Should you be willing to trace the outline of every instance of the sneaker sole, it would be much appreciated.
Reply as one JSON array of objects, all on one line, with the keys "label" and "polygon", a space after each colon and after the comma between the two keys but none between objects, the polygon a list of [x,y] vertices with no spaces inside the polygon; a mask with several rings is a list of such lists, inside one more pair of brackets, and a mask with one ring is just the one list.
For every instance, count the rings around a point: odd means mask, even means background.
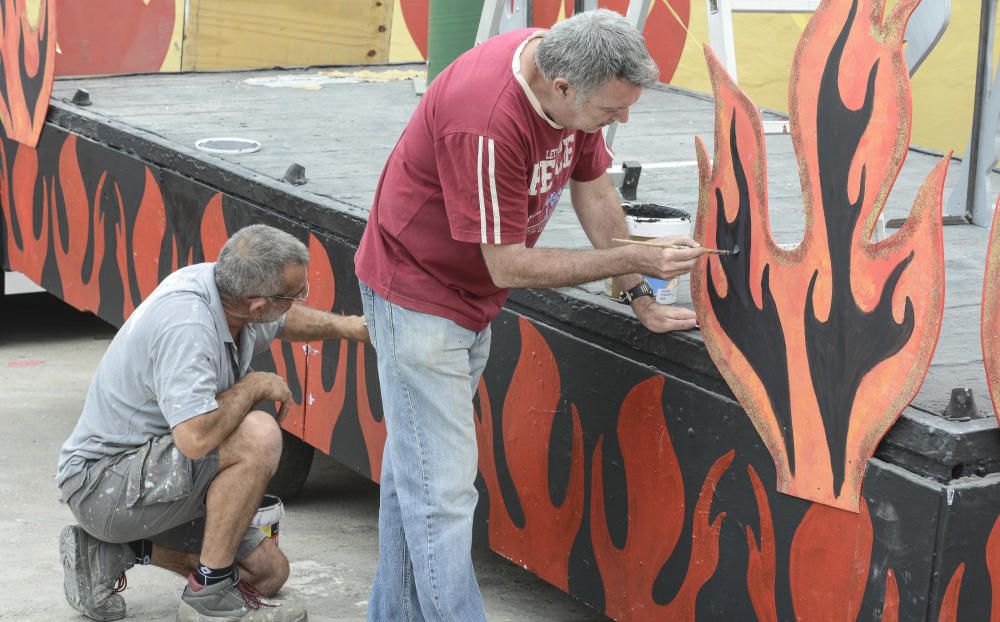
[{"label": "sneaker sole", "polygon": [[[207,616],[201,613],[189,604],[182,600],[174,622],[240,622],[246,619],[245,617],[217,617]],[[302,615],[294,620],[289,620],[285,622],[307,622],[308,618],[307,612],[303,612]],[[250,613],[260,615],[266,615],[266,613],[261,613],[261,609]],[[284,619],[277,617],[278,613],[274,612],[275,617],[272,619]],[[266,620],[266,617],[262,618],[258,617],[257,620]]]},{"label": "sneaker sole", "polygon": [[240,622],[241,618],[235,617],[211,617],[203,615],[186,602],[182,601],[179,607],[177,614],[175,618],[175,622]]},{"label": "sneaker sole", "polygon": [[90,593],[89,586],[80,586],[79,580],[73,581],[71,577],[78,578],[79,574],[75,571],[80,561],[85,555],[83,539],[79,537],[79,532],[82,528],[75,526],[66,526],[60,534],[60,555],[63,563],[64,573],[64,592],[67,602],[71,607],[89,618],[103,622],[111,622],[125,618],[124,612],[119,615],[104,615],[96,614],[93,610],[93,603],[89,603],[90,611],[88,611],[85,599],[89,600]]}]

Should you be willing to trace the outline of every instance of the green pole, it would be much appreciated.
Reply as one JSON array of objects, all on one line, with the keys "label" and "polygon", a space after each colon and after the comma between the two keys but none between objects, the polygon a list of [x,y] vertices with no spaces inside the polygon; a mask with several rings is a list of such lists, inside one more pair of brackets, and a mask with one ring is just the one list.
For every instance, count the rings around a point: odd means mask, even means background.
[{"label": "green pole", "polygon": [[430,0],[428,31],[428,59],[427,80],[428,84],[446,67],[461,54],[473,47],[483,7],[484,0]]}]

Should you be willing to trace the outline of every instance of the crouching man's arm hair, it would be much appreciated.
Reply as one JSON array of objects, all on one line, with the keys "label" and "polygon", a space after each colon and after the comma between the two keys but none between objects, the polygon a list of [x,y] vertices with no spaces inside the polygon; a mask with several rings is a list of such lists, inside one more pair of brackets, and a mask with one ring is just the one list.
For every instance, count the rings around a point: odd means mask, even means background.
[{"label": "crouching man's arm hair", "polygon": [[257,402],[266,400],[280,402],[279,421],[287,411],[292,402],[291,393],[285,380],[275,374],[268,372],[250,372],[239,381],[216,397],[218,408],[187,420],[175,426],[172,431],[176,446],[184,455],[193,460],[202,459],[230,436]]}]

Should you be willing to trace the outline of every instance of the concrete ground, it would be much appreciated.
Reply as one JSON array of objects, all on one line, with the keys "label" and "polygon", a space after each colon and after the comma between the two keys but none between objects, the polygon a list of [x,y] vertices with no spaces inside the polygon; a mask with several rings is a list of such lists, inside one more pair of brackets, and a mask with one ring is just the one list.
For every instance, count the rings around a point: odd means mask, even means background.
[{"label": "concrete ground", "polygon": [[[73,520],[69,510],[58,502],[54,478],[58,450],[74,425],[92,375],[115,330],[90,314],[80,313],[42,292],[0,297],[0,420],[5,424],[0,440],[0,582],[4,587],[0,620],[47,622],[84,619],[66,604],[62,591],[62,570],[58,552],[58,535],[62,527]],[[309,480],[301,496],[287,505],[279,543],[292,562],[292,576],[284,592],[305,600],[312,621],[363,620],[377,556],[377,487],[318,452]],[[490,621],[591,621],[607,619],[488,550],[476,550],[474,558]],[[129,619],[146,621],[173,620],[184,579],[160,569],[139,567],[129,572],[126,597]],[[18,287],[17,279],[8,279],[8,289]]]}]

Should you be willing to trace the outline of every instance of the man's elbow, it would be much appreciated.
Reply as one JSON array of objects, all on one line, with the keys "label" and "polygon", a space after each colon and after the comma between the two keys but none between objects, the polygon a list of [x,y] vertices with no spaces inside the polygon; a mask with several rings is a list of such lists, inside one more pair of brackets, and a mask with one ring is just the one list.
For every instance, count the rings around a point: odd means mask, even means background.
[{"label": "man's elbow", "polygon": [[202,439],[190,433],[190,431],[183,428],[183,424],[173,429],[173,433],[174,444],[183,455],[191,460],[199,460],[208,455],[212,448]]},{"label": "man's elbow", "polygon": [[502,289],[507,289],[518,286],[514,279],[505,274],[491,271],[490,274],[492,280],[495,286]]}]

